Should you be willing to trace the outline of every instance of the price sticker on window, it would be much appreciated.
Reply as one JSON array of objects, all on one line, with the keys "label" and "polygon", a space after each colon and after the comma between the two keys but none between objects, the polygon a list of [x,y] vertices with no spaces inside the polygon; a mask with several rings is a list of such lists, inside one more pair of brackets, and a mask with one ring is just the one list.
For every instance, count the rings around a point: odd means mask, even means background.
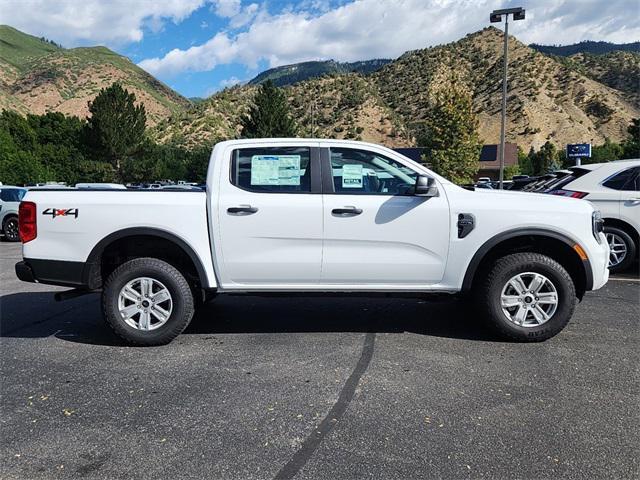
[{"label": "price sticker on window", "polygon": [[362,165],[356,164],[345,164],[342,168],[342,188],[363,188],[363,169]]},{"label": "price sticker on window", "polygon": [[296,186],[300,185],[301,169],[300,171],[301,155],[253,155],[251,161],[251,185],[279,185]]}]

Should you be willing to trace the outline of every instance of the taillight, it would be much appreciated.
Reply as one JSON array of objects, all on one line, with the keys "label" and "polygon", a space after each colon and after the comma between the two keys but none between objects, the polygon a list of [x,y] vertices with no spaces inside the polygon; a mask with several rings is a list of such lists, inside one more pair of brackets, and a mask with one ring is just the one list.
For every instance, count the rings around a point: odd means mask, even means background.
[{"label": "taillight", "polygon": [[19,206],[19,235],[22,243],[26,243],[37,238],[36,204],[28,201],[22,201]]},{"label": "taillight", "polygon": [[554,190],[550,192],[549,193],[553,195],[563,196],[567,197],[580,199],[586,197],[588,194],[588,192],[573,191],[569,190],[559,189],[558,190]]}]

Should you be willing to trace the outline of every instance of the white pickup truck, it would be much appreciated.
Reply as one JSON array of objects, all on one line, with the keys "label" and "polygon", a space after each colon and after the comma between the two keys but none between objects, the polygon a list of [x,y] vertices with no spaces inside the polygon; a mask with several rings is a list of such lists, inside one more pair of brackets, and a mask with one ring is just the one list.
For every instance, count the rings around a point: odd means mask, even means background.
[{"label": "white pickup truck", "polygon": [[477,303],[477,318],[484,317],[499,333],[513,340],[541,341],[561,332],[586,291],[598,289],[607,282],[609,252],[599,215],[587,201],[518,192],[465,190],[390,149],[362,142],[306,139],[229,140],[217,144],[212,152],[205,191],[30,190],[20,205],[19,224],[24,259],[15,266],[20,280],[75,287],[69,296],[101,289],[104,318],[118,335],[133,345],[167,344],[187,327],[198,304],[218,294],[381,293],[463,293]]}]

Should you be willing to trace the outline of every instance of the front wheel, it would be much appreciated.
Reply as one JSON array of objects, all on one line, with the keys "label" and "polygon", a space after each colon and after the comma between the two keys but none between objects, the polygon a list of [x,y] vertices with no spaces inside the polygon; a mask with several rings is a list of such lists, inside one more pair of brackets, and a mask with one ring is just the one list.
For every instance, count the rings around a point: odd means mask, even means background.
[{"label": "front wheel", "polygon": [[559,263],[547,256],[536,253],[517,253],[498,259],[493,266],[477,291],[476,299],[487,319],[490,326],[502,336],[512,340],[527,342],[543,341],[556,335],[567,325],[573,313],[576,303],[575,286],[569,274]]},{"label": "front wheel", "polygon": [[136,258],[121,265],[110,275],[104,285],[102,300],[104,318],[114,332],[129,344],[141,346],[150,346],[167,344],[180,334],[188,325],[194,313],[194,301],[191,289],[184,277],[176,268],[164,261],[153,258]]},{"label": "front wheel", "polygon": [[3,223],[3,228],[4,236],[6,241],[14,242],[18,242],[20,240],[19,233],[19,229],[18,218],[14,216],[5,219]]},{"label": "front wheel", "polygon": [[636,257],[636,246],[632,237],[625,231],[615,227],[605,225],[604,232],[610,249],[609,268],[612,273],[622,272],[630,267]]}]

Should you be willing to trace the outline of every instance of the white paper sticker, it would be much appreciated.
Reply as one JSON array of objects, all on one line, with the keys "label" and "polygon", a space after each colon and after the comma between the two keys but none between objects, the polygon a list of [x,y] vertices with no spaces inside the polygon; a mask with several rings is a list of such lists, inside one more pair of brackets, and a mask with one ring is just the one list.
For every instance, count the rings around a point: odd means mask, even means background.
[{"label": "white paper sticker", "polygon": [[300,185],[300,179],[301,175],[300,166],[301,155],[253,155],[251,162],[251,185],[291,185],[295,186]]},{"label": "white paper sticker", "polygon": [[362,165],[358,164],[346,164],[342,166],[342,188],[363,188],[363,169]]}]

